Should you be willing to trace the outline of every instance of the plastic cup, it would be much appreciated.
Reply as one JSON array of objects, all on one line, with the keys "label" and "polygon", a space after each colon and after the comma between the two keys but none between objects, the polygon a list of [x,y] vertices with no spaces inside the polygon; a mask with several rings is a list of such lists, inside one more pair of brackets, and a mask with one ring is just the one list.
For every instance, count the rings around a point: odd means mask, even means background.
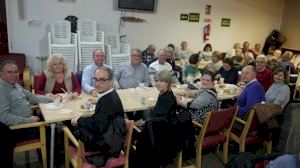
[{"label": "plastic cup", "polygon": [[68,92],[65,97],[66,97],[66,101],[67,99],[68,101],[72,99],[72,93],[70,92]]},{"label": "plastic cup", "polygon": [[91,106],[91,102],[90,101],[86,101],[84,104],[84,108],[85,110],[89,110]]},{"label": "plastic cup", "polygon": [[55,98],[53,102],[54,105],[56,106],[60,106],[61,99],[59,95],[58,97]]},{"label": "plastic cup", "polygon": [[224,78],[220,78],[220,83],[223,84],[224,82]]}]

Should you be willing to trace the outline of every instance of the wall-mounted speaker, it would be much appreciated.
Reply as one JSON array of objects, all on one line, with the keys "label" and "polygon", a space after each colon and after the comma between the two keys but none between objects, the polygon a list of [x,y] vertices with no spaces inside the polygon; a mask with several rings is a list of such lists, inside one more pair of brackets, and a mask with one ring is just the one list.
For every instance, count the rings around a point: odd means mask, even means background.
[{"label": "wall-mounted speaker", "polygon": [[18,9],[19,19],[25,19],[24,4],[24,0],[18,0]]}]

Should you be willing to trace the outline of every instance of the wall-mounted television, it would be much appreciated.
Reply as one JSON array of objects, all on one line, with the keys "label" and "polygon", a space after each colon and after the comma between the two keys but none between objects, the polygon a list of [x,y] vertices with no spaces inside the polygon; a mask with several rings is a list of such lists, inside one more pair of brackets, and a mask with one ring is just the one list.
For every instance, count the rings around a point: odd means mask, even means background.
[{"label": "wall-mounted television", "polygon": [[155,13],[156,13],[157,5],[157,1],[159,0],[115,0],[114,2],[114,6],[115,10],[127,11],[138,12]]}]

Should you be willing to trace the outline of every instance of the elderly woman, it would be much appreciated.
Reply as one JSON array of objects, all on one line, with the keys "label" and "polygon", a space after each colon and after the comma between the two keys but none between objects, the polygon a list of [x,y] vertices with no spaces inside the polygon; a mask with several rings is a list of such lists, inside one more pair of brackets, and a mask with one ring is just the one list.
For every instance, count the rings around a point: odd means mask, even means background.
[{"label": "elderly woman", "polygon": [[81,88],[77,80],[76,76],[72,73],[68,72],[66,59],[61,55],[60,54],[56,54],[51,57],[49,57],[47,61],[47,65],[46,69],[39,77],[36,85],[35,92],[42,95],[49,94],[53,94],[64,93],[64,91],[71,92],[72,92],[72,98],[76,98],[81,92]]},{"label": "elderly woman", "polygon": [[190,102],[188,102],[179,98],[177,98],[177,103],[182,106],[189,109],[190,112],[193,120],[199,122],[197,123],[203,124],[204,121],[206,116],[209,111],[213,111],[218,109],[218,103],[216,90],[214,88],[214,83],[215,77],[213,73],[209,71],[203,73],[203,75],[201,79],[201,89],[195,92],[183,93],[178,93],[179,96],[186,96],[191,97],[194,99]]},{"label": "elderly woman", "polygon": [[281,56],[282,58],[282,60],[278,62],[278,66],[283,68],[288,71],[288,72],[292,74],[296,74],[297,73],[296,69],[294,65],[290,60],[292,59],[293,55],[293,53],[289,51],[285,51],[283,55]]},{"label": "elderly woman", "polygon": [[272,71],[266,67],[267,65],[267,59],[265,55],[260,55],[256,57],[256,71],[257,75],[256,77],[258,82],[263,86],[265,91],[267,91],[271,85],[272,83]]},{"label": "elderly woman", "polygon": [[274,82],[268,90],[265,95],[266,99],[266,102],[269,102],[283,106],[284,106],[289,102],[290,96],[290,89],[288,85],[285,83],[289,82],[287,80],[288,78],[287,73],[284,69],[280,68],[277,69],[273,71],[273,78]]},{"label": "elderly woman", "polygon": [[[150,111],[150,116],[146,116],[146,120],[148,118],[162,117],[166,117],[169,119],[176,115],[176,105],[177,107],[176,99],[171,89],[170,88],[172,81],[172,74],[166,70],[162,70],[164,71],[159,71],[155,76],[155,85],[158,91],[159,91],[159,95],[156,103],[154,108]],[[135,123],[138,125],[142,125],[140,124],[144,121],[140,120]]]},{"label": "elderly woman", "polygon": [[[165,70],[157,73],[155,77],[156,83],[156,87],[159,92],[158,98],[154,108],[150,112],[149,116],[145,116],[145,122],[140,120],[135,124],[139,126],[144,125],[144,128],[140,134],[139,138],[137,142],[137,149],[136,151],[137,155],[138,167],[159,167],[159,165],[163,165],[168,162],[172,162],[175,157],[177,153],[176,151],[175,134],[175,126],[174,126],[177,106],[176,99],[170,87],[172,80],[172,74]],[[159,151],[159,153],[156,152]]]},{"label": "elderly woman", "polygon": [[218,70],[218,74],[216,76],[217,79],[224,78],[224,83],[235,84],[237,83],[238,79],[238,70],[234,67],[233,66],[233,62],[232,58],[225,58],[223,61],[223,66]]}]

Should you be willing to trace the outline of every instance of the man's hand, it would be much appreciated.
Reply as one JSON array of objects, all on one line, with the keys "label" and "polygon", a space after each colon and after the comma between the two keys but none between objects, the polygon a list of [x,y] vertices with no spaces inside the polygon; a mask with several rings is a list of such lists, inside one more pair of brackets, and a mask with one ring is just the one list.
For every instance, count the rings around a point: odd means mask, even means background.
[{"label": "man's hand", "polygon": [[77,119],[81,116],[75,116],[71,119],[71,123],[73,126],[77,126],[78,122],[77,124]]},{"label": "man's hand", "polygon": [[34,123],[39,121],[40,120],[39,117],[35,116],[31,116],[30,118],[29,116],[29,123]]},{"label": "man's hand", "polygon": [[97,97],[98,91],[95,89],[93,89],[90,93],[92,96]]}]

